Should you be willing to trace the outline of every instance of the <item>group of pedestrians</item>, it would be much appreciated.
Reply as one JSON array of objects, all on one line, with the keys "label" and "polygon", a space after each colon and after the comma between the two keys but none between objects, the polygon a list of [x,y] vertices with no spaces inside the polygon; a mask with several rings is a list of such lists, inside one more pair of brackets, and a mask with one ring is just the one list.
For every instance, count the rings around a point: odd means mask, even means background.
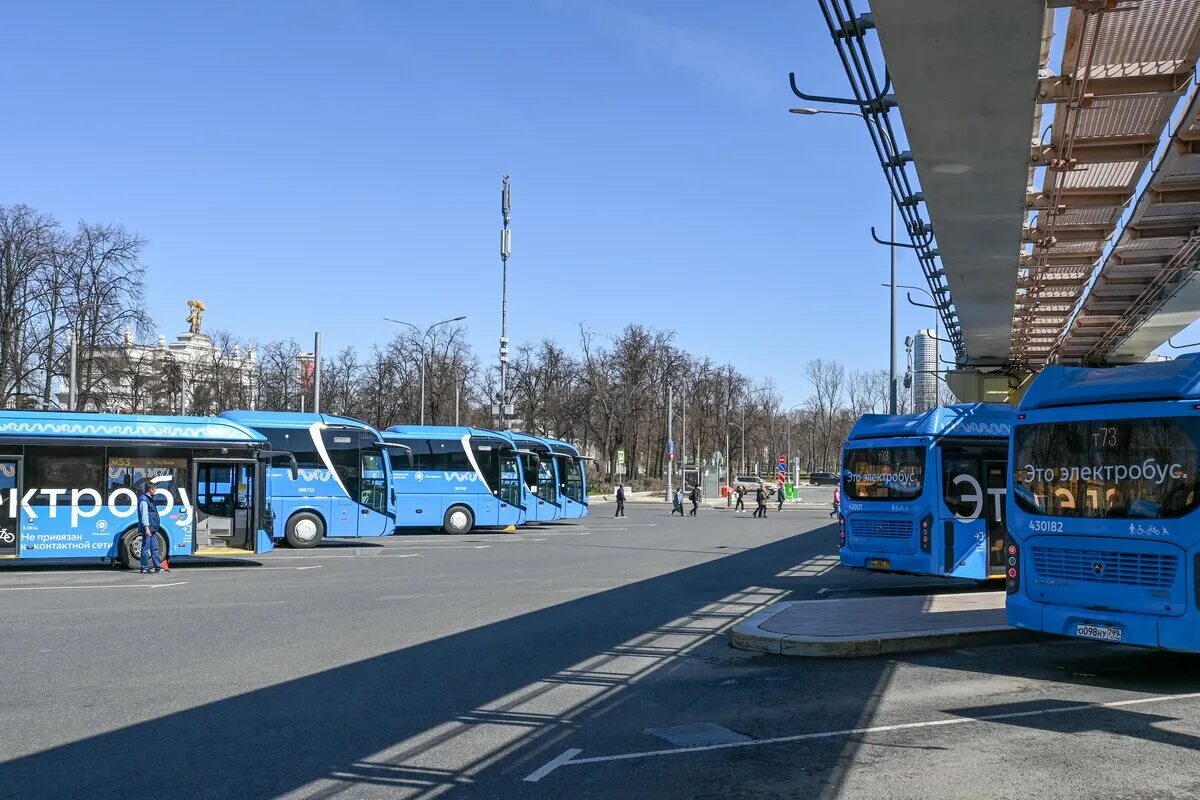
[{"label": "group of pedestrians", "polygon": [[[765,485],[760,483],[755,492],[756,508],[752,516],[758,518],[765,518],[767,514],[767,502],[770,495]],[[734,512],[745,512],[745,507],[744,499],[747,492],[745,486],[739,484],[733,489],[735,497]],[[782,510],[785,497],[782,487],[778,491],[777,511]]]},{"label": "group of pedestrians", "polygon": [[[677,511],[681,517],[684,516],[684,507],[685,495],[681,487],[674,492],[672,497],[673,503],[672,517]],[[701,493],[698,486],[694,486],[688,494],[688,498],[691,502],[690,516],[697,516],[698,507],[701,500]]]}]

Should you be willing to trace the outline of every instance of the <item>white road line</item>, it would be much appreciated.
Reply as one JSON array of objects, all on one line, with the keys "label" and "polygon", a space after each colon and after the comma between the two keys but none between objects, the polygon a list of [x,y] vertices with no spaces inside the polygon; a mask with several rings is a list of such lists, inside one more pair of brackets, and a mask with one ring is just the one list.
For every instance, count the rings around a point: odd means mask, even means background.
[{"label": "white road line", "polygon": [[0,591],[29,591],[62,590],[103,589],[152,589],[184,585],[188,581],[179,581],[170,583],[152,584],[148,583],[142,584],[119,584],[59,586],[2,587]]},{"label": "white road line", "polygon": [[583,751],[579,749],[567,749],[554,759],[544,765],[523,779],[525,782],[537,782],[543,777],[564,764],[570,762],[573,757]]},{"label": "white road line", "polygon": [[559,767],[702,752],[850,736],[946,726],[1085,711],[1200,698],[1200,692],[1158,696],[1072,706],[1061,706],[1036,710],[934,720],[803,734],[721,744],[654,750],[578,759],[573,757],[583,750],[571,748],[526,777],[525,781],[536,782]]},{"label": "white road line", "polygon": [[[323,560],[339,558],[357,558],[361,559],[376,558],[405,558],[418,557],[422,554],[415,553],[397,554],[385,553],[371,554],[338,554],[305,556],[297,555],[277,555],[268,556],[269,560],[305,559],[306,560]],[[474,549],[472,548],[441,548],[444,549]]]}]

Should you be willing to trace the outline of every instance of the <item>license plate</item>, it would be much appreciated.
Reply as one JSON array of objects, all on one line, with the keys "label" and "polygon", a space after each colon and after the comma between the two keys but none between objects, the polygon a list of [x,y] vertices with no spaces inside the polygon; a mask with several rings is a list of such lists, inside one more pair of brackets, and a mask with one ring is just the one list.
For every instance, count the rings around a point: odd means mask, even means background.
[{"label": "license plate", "polygon": [[1078,624],[1075,630],[1075,635],[1080,637],[1108,641],[1113,641],[1118,642],[1123,640],[1123,633],[1121,629],[1115,627],[1091,625],[1087,624]]},{"label": "license plate", "polygon": [[890,560],[886,559],[869,559],[867,565],[869,568],[876,569],[890,569]]}]

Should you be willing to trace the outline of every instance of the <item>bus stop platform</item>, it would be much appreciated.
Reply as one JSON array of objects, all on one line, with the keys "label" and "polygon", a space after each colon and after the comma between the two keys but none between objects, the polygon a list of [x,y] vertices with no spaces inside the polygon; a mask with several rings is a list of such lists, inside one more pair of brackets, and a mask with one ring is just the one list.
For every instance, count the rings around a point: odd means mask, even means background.
[{"label": "bus stop platform", "polygon": [[916,652],[963,646],[1024,641],[1034,638],[1030,632],[1009,627],[1005,623],[1005,592],[988,592],[895,596],[776,602],[735,625],[732,632],[732,645],[742,649],[785,655],[812,657],[857,657]]}]

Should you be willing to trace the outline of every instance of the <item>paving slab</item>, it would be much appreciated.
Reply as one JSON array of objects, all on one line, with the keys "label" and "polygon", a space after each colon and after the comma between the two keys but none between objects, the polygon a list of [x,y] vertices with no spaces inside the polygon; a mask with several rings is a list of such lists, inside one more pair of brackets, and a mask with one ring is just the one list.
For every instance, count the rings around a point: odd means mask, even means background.
[{"label": "paving slab", "polygon": [[933,650],[970,645],[1024,641],[1034,637],[1030,632],[1012,628],[1004,623],[1005,592],[972,592],[966,593],[874,597],[776,602],[735,625],[732,632],[732,644],[742,649],[785,655],[813,657],[857,657]]}]

